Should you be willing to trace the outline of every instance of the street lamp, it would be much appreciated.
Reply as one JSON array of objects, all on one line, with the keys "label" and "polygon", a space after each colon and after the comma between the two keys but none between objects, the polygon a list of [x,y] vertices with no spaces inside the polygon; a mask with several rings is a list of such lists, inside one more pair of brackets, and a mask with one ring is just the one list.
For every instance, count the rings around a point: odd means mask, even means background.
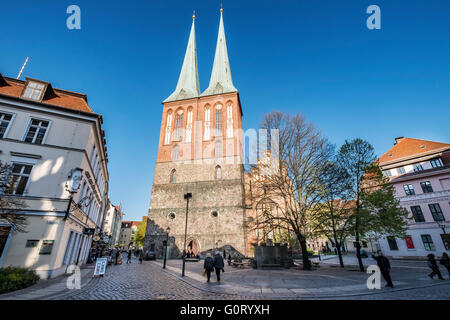
[{"label": "street lamp", "polygon": [[165,241],[165,243],[163,243],[164,247],[164,258],[163,269],[167,268],[166,267],[167,252],[169,237],[170,227],[167,227],[166,231],[167,233],[167,237]]},{"label": "street lamp", "polygon": [[192,198],[192,193],[187,193],[185,194],[184,195],[184,199],[186,199],[186,218],[185,227],[184,246],[183,254],[182,273],[183,278],[185,274],[185,269],[186,251],[187,229],[188,217],[189,199]]}]

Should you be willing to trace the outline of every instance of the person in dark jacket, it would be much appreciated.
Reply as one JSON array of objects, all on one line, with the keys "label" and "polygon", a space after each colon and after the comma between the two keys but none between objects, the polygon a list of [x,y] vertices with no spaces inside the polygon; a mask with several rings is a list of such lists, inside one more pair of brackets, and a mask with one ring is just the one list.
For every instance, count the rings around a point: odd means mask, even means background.
[{"label": "person in dark jacket", "polygon": [[440,264],[444,266],[448,271],[450,277],[450,259],[447,253],[444,252],[442,255],[440,262]]},{"label": "person in dark jacket", "polygon": [[211,273],[214,269],[214,261],[210,253],[207,253],[204,263],[204,270],[205,268],[207,278],[207,282],[210,282]]},{"label": "person in dark jacket", "polygon": [[118,249],[116,250],[115,259],[115,263],[117,266],[119,257],[121,254],[121,253],[120,249]]},{"label": "person in dark jacket", "polygon": [[429,254],[427,255],[428,261],[427,260],[428,267],[433,271],[428,275],[432,280],[435,275],[438,275],[438,277],[440,280],[444,280],[441,274],[438,266],[435,259],[434,254]]},{"label": "person in dark jacket", "polygon": [[231,266],[232,258],[231,259],[231,254],[229,254],[228,259],[228,266]]},{"label": "person in dark jacket", "polygon": [[127,265],[129,263],[131,264],[132,251],[133,250],[129,249],[127,255],[127,263],[126,261]]},{"label": "person in dark jacket", "polygon": [[224,272],[224,260],[219,251],[216,251],[216,253],[214,257],[214,266],[216,273],[217,277],[217,281],[220,282],[220,273],[221,271]]},{"label": "person in dark jacket", "polygon": [[390,276],[390,272],[391,268],[389,260],[382,254],[381,250],[378,250],[378,256],[375,256],[373,251],[372,256],[372,258],[377,261],[377,266],[378,266],[383,277],[387,283],[387,287],[393,288],[394,287]]}]

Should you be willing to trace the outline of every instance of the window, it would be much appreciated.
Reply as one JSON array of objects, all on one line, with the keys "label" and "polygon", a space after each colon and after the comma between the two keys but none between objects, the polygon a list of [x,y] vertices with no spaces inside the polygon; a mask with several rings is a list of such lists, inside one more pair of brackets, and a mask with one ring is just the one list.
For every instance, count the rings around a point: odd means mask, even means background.
[{"label": "window", "polygon": [[384,170],[383,173],[384,176],[387,177],[391,177],[392,175],[390,170]]},{"label": "window", "polygon": [[446,250],[450,250],[450,234],[441,234],[441,238],[443,242],[445,249]]},{"label": "window", "polygon": [[188,110],[187,118],[186,135],[186,139],[185,139],[187,143],[190,143],[191,141],[192,130],[193,114],[192,108]]},{"label": "window", "polygon": [[435,251],[435,246],[430,235],[428,234],[424,234],[426,235],[421,235],[422,241],[424,245],[425,250],[430,251]]},{"label": "window", "polygon": [[414,246],[414,244],[411,236],[407,235],[405,238],[406,245],[408,249],[412,249],[416,248]]},{"label": "window", "polygon": [[425,193],[429,193],[433,192],[433,190],[430,182],[428,181],[424,181],[426,182],[420,182],[421,187],[423,192]]},{"label": "window", "polygon": [[411,208],[410,208],[414,218],[415,222],[425,222],[425,219],[422,211],[420,206],[411,206]]},{"label": "window", "polygon": [[389,247],[391,251],[394,250],[398,250],[398,247],[395,237],[391,236],[388,236],[387,239]]},{"label": "window", "polygon": [[222,104],[221,106],[220,104],[216,106],[215,119],[215,136],[222,136]]},{"label": "window", "polygon": [[407,173],[406,172],[404,167],[399,167],[401,168],[397,168],[397,171],[399,175]]},{"label": "window", "polygon": [[432,167],[434,168],[441,167],[443,166],[442,162],[440,158],[436,158],[438,159],[434,159],[430,161]]},{"label": "window", "polygon": [[205,112],[204,127],[204,140],[209,140],[210,138],[210,110],[207,106],[207,108],[205,108]]},{"label": "window", "polygon": [[218,164],[218,166],[216,166],[215,171],[215,175],[217,180],[221,180],[221,168]]},{"label": "window", "polygon": [[12,114],[8,114],[0,112],[0,138],[2,138],[6,137],[6,133],[12,118]]},{"label": "window", "polygon": [[233,136],[233,108],[231,103],[228,103],[227,106],[227,138],[232,138]]},{"label": "window", "polygon": [[414,172],[418,172],[423,170],[423,168],[421,164],[414,164],[413,169],[414,167]]},{"label": "window", "polygon": [[180,153],[180,149],[178,145],[174,147],[172,153],[172,161],[176,161],[179,160]]},{"label": "window", "polygon": [[182,136],[182,132],[183,116],[183,111],[181,110],[179,110],[176,115],[175,130],[174,139],[172,140],[179,141],[180,141]]},{"label": "window", "polygon": [[43,242],[41,246],[39,254],[42,255],[49,255],[51,254],[54,242],[54,240],[43,240]]},{"label": "window", "polygon": [[49,127],[49,121],[47,121],[36,119],[31,119],[31,123],[30,124],[26,135],[24,141],[27,142],[38,144],[42,144],[46,135],[48,127]]},{"label": "window", "polygon": [[164,144],[170,144],[171,133],[172,119],[172,111],[169,110],[168,114],[167,115],[166,128],[165,133],[165,137]]},{"label": "window", "polygon": [[174,212],[170,212],[167,217],[169,220],[174,220],[176,218],[176,214]]},{"label": "window", "polygon": [[27,240],[26,245],[27,248],[32,247],[37,247],[37,246],[39,242],[39,240]]},{"label": "window", "polygon": [[33,166],[24,164],[14,163],[12,167],[12,171],[6,192],[10,194],[23,195],[25,191],[30,175]]},{"label": "window", "polygon": [[428,205],[434,220],[438,222],[439,221],[443,221],[445,220],[440,206],[437,202],[436,204],[430,204]]},{"label": "window", "polygon": [[407,196],[411,195],[415,195],[415,192],[413,187],[410,183],[409,185],[405,185],[403,186],[405,191],[405,193]]},{"label": "window", "polygon": [[171,172],[170,177],[170,183],[175,183],[176,181],[176,171],[174,168]]},{"label": "window", "polygon": [[212,213],[211,211],[211,217],[216,218],[218,216],[218,212],[217,211],[213,211]]},{"label": "window", "polygon": [[43,83],[33,82],[35,81],[30,81],[27,86],[23,94],[23,97],[26,98],[38,101],[42,99],[42,97],[45,85]]},{"label": "window", "polygon": [[215,157],[218,158],[222,157],[222,144],[219,140],[217,143],[216,141],[215,148]]}]

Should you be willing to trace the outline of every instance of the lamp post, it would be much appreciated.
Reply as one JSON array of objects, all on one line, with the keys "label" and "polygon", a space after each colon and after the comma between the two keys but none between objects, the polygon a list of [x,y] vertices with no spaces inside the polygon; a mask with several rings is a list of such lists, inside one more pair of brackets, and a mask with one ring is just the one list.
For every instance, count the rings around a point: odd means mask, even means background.
[{"label": "lamp post", "polygon": [[183,254],[182,273],[183,278],[185,274],[185,269],[186,251],[187,229],[188,217],[189,199],[192,198],[192,193],[187,193],[185,194],[184,195],[184,199],[186,199],[186,216],[185,227],[184,246]]},{"label": "lamp post", "polygon": [[167,232],[167,236],[164,246],[164,258],[163,269],[167,268],[166,267],[167,252],[169,237],[170,227],[167,227],[166,232]]}]

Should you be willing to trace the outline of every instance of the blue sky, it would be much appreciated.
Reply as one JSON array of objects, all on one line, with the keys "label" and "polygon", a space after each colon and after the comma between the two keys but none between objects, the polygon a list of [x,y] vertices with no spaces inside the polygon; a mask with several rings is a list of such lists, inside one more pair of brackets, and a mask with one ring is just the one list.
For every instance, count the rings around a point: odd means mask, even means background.
[{"label": "blue sky", "polygon": [[[324,0],[260,1],[223,0],[225,28],[234,85],[239,89],[244,115],[244,128],[258,127],[264,113],[276,110],[293,113],[300,112],[317,125],[332,142],[339,146],[346,139],[361,137],[371,142],[379,155],[388,150],[398,135],[450,143],[449,121],[450,117],[450,0],[389,1],[373,0]],[[0,25],[2,29],[0,57],[0,73],[14,78],[28,55],[30,60],[23,75],[51,82],[54,87],[86,93],[94,111],[103,115],[109,153],[110,197],[114,203],[122,203],[127,219],[139,220],[148,210],[159,135],[162,107],[161,103],[175,88],[182,62],[191,23],[192,10],[196,9],[196,24],[198,59],[201,90],[205,89],[209,82],[218,28],[220,0],[85,1],[45,0],[4,2],[0,9]],[[76,3],[81,9],[81,30],[67,30],[66,25],[66,7]],[[381,9],[381,30],[367,30],[366,25],[366,7],[376,3]]]}]

